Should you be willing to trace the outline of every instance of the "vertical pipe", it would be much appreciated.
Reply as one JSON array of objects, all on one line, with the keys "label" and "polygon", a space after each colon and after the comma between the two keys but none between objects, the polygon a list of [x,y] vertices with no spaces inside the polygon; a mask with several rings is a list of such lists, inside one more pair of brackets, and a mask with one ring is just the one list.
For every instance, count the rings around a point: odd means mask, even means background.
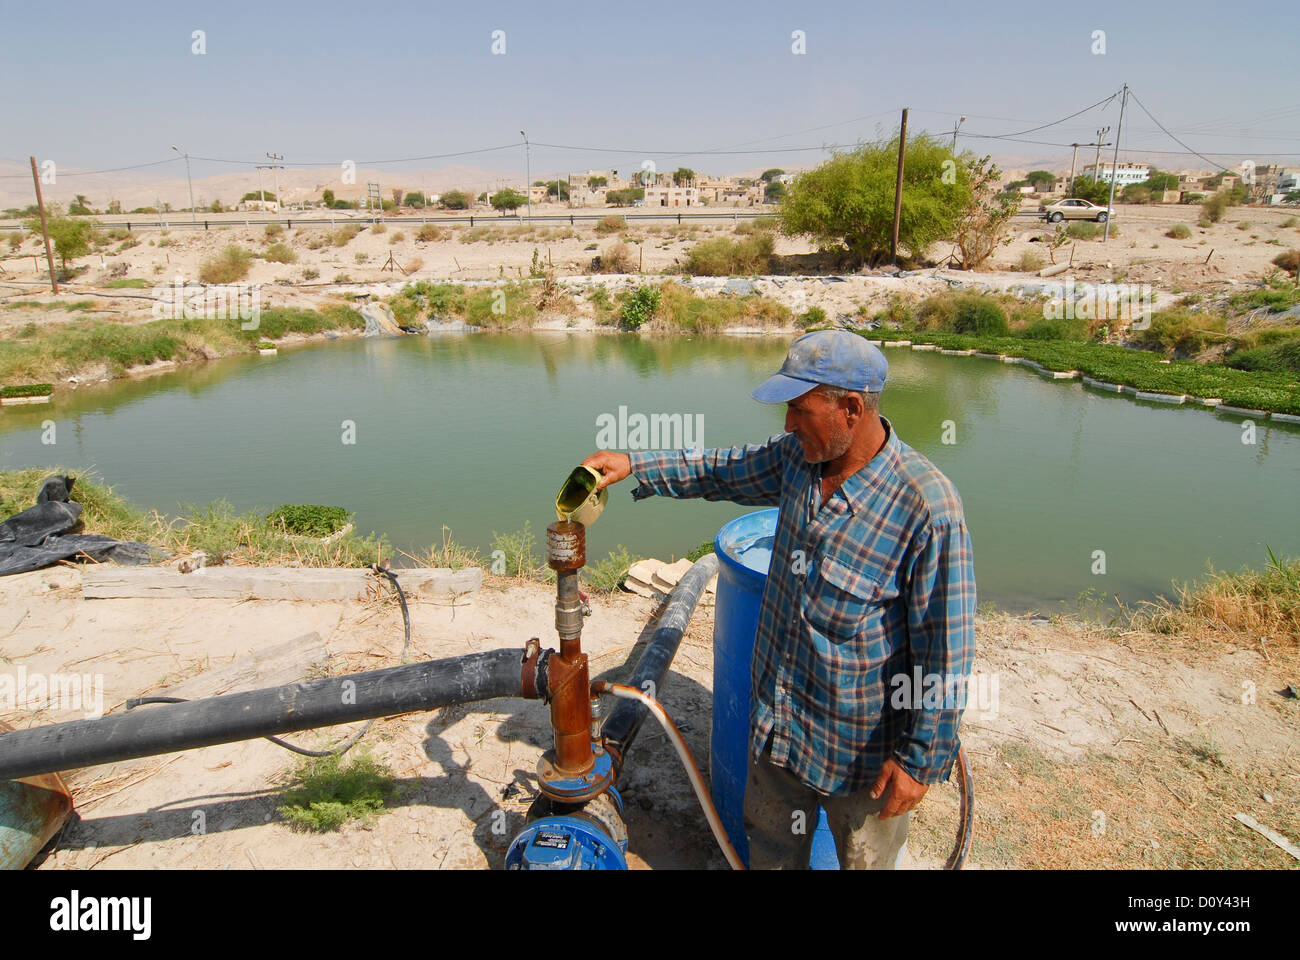
[{"label": "vertical pipe", "polygon": [[896,190],[891,240],[891,260],[896,266],[897,262],[897,252],[901,215],[901,201],[905,161],[905,150],[907,129],[908,109],[904,107],[902,111],[896,180]]},{"label": "vertical pipe", "polygon": [[51,247],[36,162],[34,156],[30,156],[30,159],[42,230],[51,280],[51,289],[53,294],[59,294]]}]

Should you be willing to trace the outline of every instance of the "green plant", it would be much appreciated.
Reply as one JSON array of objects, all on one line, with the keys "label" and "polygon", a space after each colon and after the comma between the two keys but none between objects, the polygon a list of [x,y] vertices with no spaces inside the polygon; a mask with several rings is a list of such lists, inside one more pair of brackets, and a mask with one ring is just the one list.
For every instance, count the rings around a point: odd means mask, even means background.
[{"label": "green plant", "polygon": [[291,505],[285,504],[267,514],[266,519],[269,524],[289,534],[306,536],[323,537],[331,535],[347,523],[350,515],[345,508],[313,504]]},{"label": "green plant", "polygon": [[1222,316],[1203,311],[1198,312],[1176,307],[1155,313],[1147,329],[1132,332],[1134,341],[1143,346],[1159,348],[1169,352],[1191,355],[1200,352],[1210,343],[1225,339],[1226,322]]},{"label": "green plant", "polygon": [[1295,273],[1300,267],[1300,250],[1296,249],[1290,249],[1273,257],[1272,264],[1290,273]]},{"label": "green plant", "polygon": [[504,212],[516,210],[527,203],[527,197],[511,188],[503,188],[492,195],[489,202],[493,208]]},{"label": "green plant", "polygon": [[34,384],[6,385],[0,388],[0,397],[7,398],[15,398],[45,396],[52,394],[54,385],[47,383],[36,383]]},{"label": "green plant", "polygon": [[296,261],[296,254],[288,244],[282,243],[275,243],[268,247],[262,254],[263,258],[269,262],[284,263],[292,263]]},{"label": "green plant", "polygon": [[415,240],[424,242],[436,241],[442,239],[443,233],[439,227],[433,224],[424,224],[415,232]]},{"label": "green plant", "polygon": [[1095,223],[1087,221],[1076,221],[1069,224],[1066,228],[1065,233],[1070,238],[1078,240],[1091,240],[1095,239],[1098,233],[1098,227]]},{"label": "green plant", "polygon": [[652,319],[660,304],[661,294],[658,288],[648,286],[640,286],[623,302],[621,321],[631,329],[635,330]]},{"label": "green plant", "polygon": [[491,546],[493,553],[500,551],[504,562],[501,568],[504,575],[524,579],[536,579],[540,573],[540,562],[537,552],[538,543],[528,520],[522,529],[510,534],[500,534],[494,531]]},{"label": "green plant", "polygon": [[586,566],[582,572],[583,577],[594,590],[609,593],[617,590],[625,579],[631,565],[641,558],[630,553],[621,543],[602,560],[595,564]]},{"label": "green plant", "polygon": [[199,280],[207,284],[224,284],[233,283],[242,279],[246,276],[251,266],[252,256],[250,252],[236,245],[228,245],[216,256],[203,261],[199,270]]},{"label": "green plant", "polygon": [[959,334],[965,333],[980,336],[1005,336],[1008,332],[1007,314],[996,300],[975,293],[957,298],[952,323],[952,329]]},{"label": "green plant", "polygon": [[144,278],[119,278],[109,280],[102,285],[108,289],[149,289],[154,285]]},{"label": "green plant", "polygon": [[[805,235],[824,248],[844,250],[851,262],[860,264],[880,259],[890,251],[898,150],[898,140],[865,144],[854,151],[836,154],[820,167],[800,175],[780,203],[779,214],[782,232],[789,236]],[[903,185],[903,216],[900,224],[899,245],[917,258],[934,242],[954,233],[961,215],[971,201],[970,171],[966,163],[955,163],[950,151],[935,138],[924,134],[909,140]]]},{"label": "green plant", "polygon": [[800,318],[800,324],[806,329],[810,329],[824,326],[827,321],[827,316],[824,309],[817,306],[812,306]]},{"label": "green plant", "polygon": [[266,225],[264,232],[265,239],[269,241],[281,236],[284,232],[284,227],[277,223],[271,223]]},{"label": "green plant", "polygon": [[320,276],[319,270],[312,268],[305,268],[302,272],[302,278],[308,281],[316,279]]},{"label": "green plant", "polygon": [[755,275],[769,272],[775,245],[773,236],[768,232],[751,234],[740,240],[733,240],[726,237],[717,237],[697,243],[688,252],[685,270],[692,275],[711,276]]},{"label": "green plant", "polygon": [[595,232],[597,236],[605,236],[612,233],[620,233],[626,231],[628,228],[627,220],[622,216],[616,215],[608,215],[603,217],[597,224],[595,228]]},{"label": "green plant", "polygon": [[1189,227],[1184,224],[1176,224],[1167,231],[1165,236],[1175,239],[1188,239],[1191,235],[1191,231]]},{"label": "green plant", "polygon": [[276,349],[276,345],[272,341],[266,340],[261,340],[256,345],[257,350],[265,350]]},{"label": "green plant", "polygon": [[335,247],[343,247],[361,233],[361,228],[355,224],[347,224],[332,234],[331,241]]},{"label": "green plant", "polygon": [[952,238],[961,254],[962,267],[967,270],[975,269],[987,260],[1001,243],[1010,242],[1002,237],[1008,223],[1019,210],[1018,196],[1000,192],[996,186],[1001,173],[989,155],[979,159],[970,154],[963,157],[967,197],[955,225]]},{"label": "green plant", "polygon": [[1203,214],[1203,219],[1213,223],[1220,222],[1229,204],[1228,196],[1221,190],[1201,202],[1201,207]]},{"label": "green plant", "polygon": [[1036,272],[1044,268],[1046,264],[1046,259],[1039,251],[1032,249],[1027,249],[1022,252],[1017,265],[1018,269],[1023,272]]},{"label": "green plant", "polygon": [[397,793],[397,785],[389,768],[359,747],[360,752],[347,763],[340,754],[302,760],[287,780],[287,786],[277,811],[294,829],[324,832],[336,830],[350,819],[370,823]]},{"label": "green plant", "polygon": [[[46,218],[48,233],[54,244],[56,254],[60,259],[62,266],[66,269],[69,261],[84,255],[90,251],[90,246],[96,235],[97,223],[90,219],[69,217],[55,214]],[[24,229],[30,233],[40,233],[41,227],[40,219],[32,219],[24,222]]]}]

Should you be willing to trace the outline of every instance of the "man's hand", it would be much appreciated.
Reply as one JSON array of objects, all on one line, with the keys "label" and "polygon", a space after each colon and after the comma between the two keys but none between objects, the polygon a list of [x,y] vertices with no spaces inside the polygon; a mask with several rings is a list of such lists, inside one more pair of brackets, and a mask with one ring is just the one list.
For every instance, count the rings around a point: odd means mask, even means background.
[{"label": "man's hand", "polygon": [[587,457],[580,465],[597,470],[602,476],[597,485],[597,491],[626,478],[631,475],[630,459],[627,454],[605,450],[601,450]]},{"label": "man's hand", "polygon": [[886,760],[879,776],[871,789],[872,798],[877,799],[889,790],[889,800],[886,806],[878,815],[878,819],[884,819],[910,811],[918,805],[928,790],[928,786],[915,780],[891,757]]}]

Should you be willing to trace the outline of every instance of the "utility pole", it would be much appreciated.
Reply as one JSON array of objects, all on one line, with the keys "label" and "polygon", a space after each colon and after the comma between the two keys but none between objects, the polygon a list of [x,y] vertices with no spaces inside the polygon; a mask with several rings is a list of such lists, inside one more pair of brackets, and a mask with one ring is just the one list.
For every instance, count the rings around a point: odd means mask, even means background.
[{"label": "utility pole", "polygon": [[187,181],[189,185],[189,194],[191,206],[192,222],[197,223],[195,208],[190,165],[190,159],[188,153],[183,151],[177,146],[173,144],[172,149],[177,152],[183,154],[186,163],[187,177]]},{"label": "utility pole", "polygon": [[272,161],[270,167],[273,171],[275,186],[275,195],[278,209],[283,209],[283,200],[280,193],[280,189],[278,179],[278,170],[281,166],[280,162],[284,159],[283,155],[278,155],[269,152],[265,155]]},{"label": "utility pole", "polygon": [[1127,84],[1125,83],[1122,89],[1121,106],[1112,163],[1112,172],[1108,203],[1107,218],[1102,242],[1108,241],[1110,220],[1110,209],[1113,205],[1118,172],[1118,156],[1119,144],[1122,134],[1122,125],[1127,96]]},{"label": "utility pole", "polygon": [[907,130],[908,108],[903,108],[901,122],[897,169],[895,202],[891,238],[891,260],[897,266],[897,251],[901,214],[901,202],[904,168],[906,136]]},{"label": "utility pole", "polygon": [[951,148],[950,151],[955,155],[956,151],[957,139],[960,126],[966,120],[966,116],[961,116],[954,126]]},{"label": "utility pole", "polygon": [[30,159],[34,184],[48,264],[50,272],[51,286],[52,293],[58,294],[57,278],[55,272],[51,246],[37,168],[35,159],[32,155]]},{"label": "utility pole", "polygon": [[266,165],[255,165],[259,173],[259,193],[261,206],[263,213],[265,210],[264,181],[262,171],[267,168]]},{"label": "utility pole", "polygon": [[1100,169],[1099,165],[1100,151],[1101,147],[1106,144],[1102,143],[1104,137],[1111,127],[1107,126],[1097,131],[1096,153],[1094,163],[1094,177],[1100,179]]},{"label": "utility pole", "polygon": [[525,190],[529,220],[531,221],[531,192],[530,169],[530,148],[525,131],[521,129],[520,134],[524,138],[526,167],[525,168]]}]

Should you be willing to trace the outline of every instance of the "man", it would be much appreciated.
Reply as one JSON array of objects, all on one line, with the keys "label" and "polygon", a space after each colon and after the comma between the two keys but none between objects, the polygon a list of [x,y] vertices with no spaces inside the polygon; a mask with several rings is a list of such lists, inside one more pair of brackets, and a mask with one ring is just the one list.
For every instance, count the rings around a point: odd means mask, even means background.
[{"label": "man", "polygon": [[956,756],[963,695],[974,653],[975,585],[971,544],[958,491],[926,458],[901,441],[877,408],[889,367],[882,353],[860,336],[846,331],[818,331],[795,340],[781,369],[751,394],[762,403],[787,403],[786,433],[743,447],[698,451],[616,453],[602,450],[583,461],[603,474],[600,488],[635,474],[642,481],[633,498],[656,495],[781,506],[767,584],[762,598],[752,666],[751,744],[745,816],[752,868],[806,868],[817,804],[825,810],[843,868],[895,868],[904,856],[909,814],[932,784],[948,779]]}]

